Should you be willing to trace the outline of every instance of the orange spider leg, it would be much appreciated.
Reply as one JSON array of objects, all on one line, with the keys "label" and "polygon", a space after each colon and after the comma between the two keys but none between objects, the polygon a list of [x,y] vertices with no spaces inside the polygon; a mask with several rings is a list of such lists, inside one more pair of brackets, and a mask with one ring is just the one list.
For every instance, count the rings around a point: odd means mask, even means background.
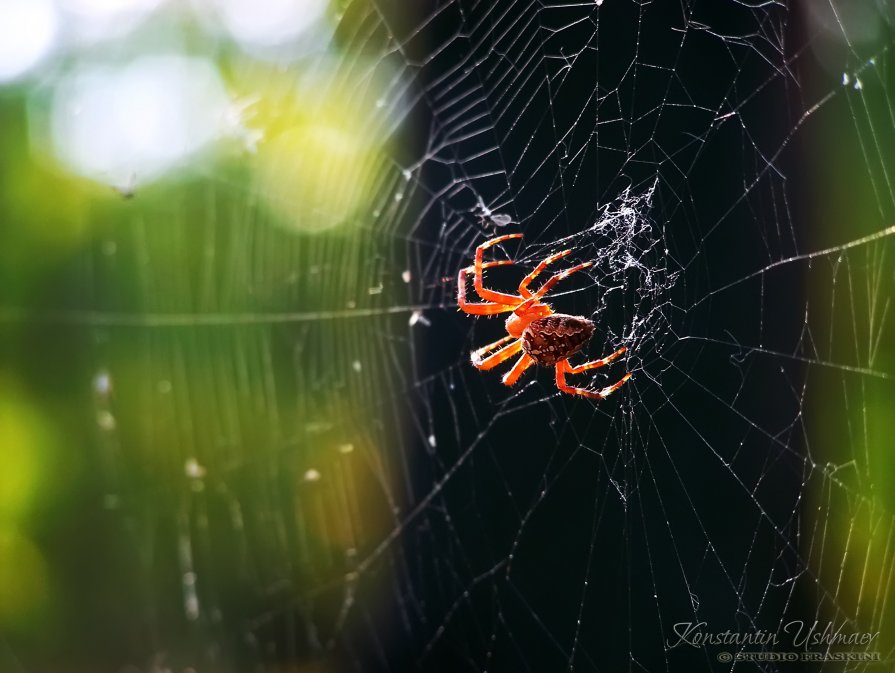
[{"label": "orange spider leg", "polygon": [[[458,306],[466,313],[480,315],[490,315],[499,313],[512,311],[522,298],[514,297],[514,305],[508,305],[503,302],[470,302],[466,300],[466,274],[476,271],[474,266],[469,266],[464,268],[459,271],[457,283],[458,284],[457,295]],[[512,260],[500,260],[483,263],[482,268],[512,264]]]},{"label": "orange spider leg", "polygon": [[572,374],[579,374],[588,370],[604,366],[608,364],[628,350],[624,347],[620,347],[617,351],[610,355],[601,359],[587,362],[577,366],[572,365],[566,361],[568,364],[567,373]]},{"label": "orange spider leg", "polygon": [[476,292],[483,300],[511,305],[514,307],[518,305],[520,301],[520,297],[488,289],[483,286],[483,271],[486,267],[487,263],[483,263],[483,256],[484,250],[495,245],[511,239],[521,239],[523,234],[508,234],[490,239],[482,243],[476,248],[475,263],[474,288]]},{"label": "orange spider leg", "polygon": [[474,303],[466,302],[464,298],[460,297],[458,299],[459,307],[466,313],[474,315],[493,315],[513,311],[515,307],[494,303]]},{"label": "orange spider leg", "polygon": [[519,294],[523,297],[528,298],[533,294],[528,289],[528,285],[550,264],[566,256],[572,252],[572,249],[567,249],[550,256],[541,261],[534,270],[527,275],[520,283],[518,287]]},{"label": "orange spider leg", "polygon": [[514,311],[517,315],[521,315],[530,309],[530,307],[541,299],[554,286],[560,281],[568,277],[574,273],[585,268],[592,266],[593,262],[586,262],[555,274],[521,304],[516,307]]},{"label": "orange spider leg", "polygon": [[[497,266],[502,266],[515,264],[513,260],[491,260],[482,264],[482,270],[492,267]],[[475,271],[475,265],[471,265],[465,268],[465,270],[467,273]]]},{"label": "orange spider leg", "polygon": [[562,360],[556,363],[556,386],[563,392],[582,396],[587,398],[601,400],[622,386],[627,380],[631,378],[632,374],[628,373],[617,382],[598,391],[593,391],[582,388],[577,388],[566,383],[565,378],[565,373],[572,373],[568,360]]},{"label": "orange spider leg", "polygon": [[495,237],[488,240],[480,244],[477,248],[477,254],[481,251],[507,240],[518,239],[522,238],[524,234],[518,233],[508,234]]},{"label": "orange spider leg", "polygon": [[[469,266],[461,269],[458,275],[458,285],[462,285],[465,293],[465,279],[468,274],[474,274],[476,269],[474,265]],[[482,264],[482,269],[485,269],[498,266],[505,266],[514,264],[513,260],[493,260]],[[515,297],[516,304],[521,301],[521,297]],[[495,302],[498,303],[505,303],[503,302]]]},{"label": "orange spider leg", "polygon": [[502,383],[507,386],[511,386],[515,384],[527,368],[528,369],[535,361],[528,354],[523,354],[507,374],[504,375],[502,379]]},{"label": "orange spider leg", "polygon": [[[471,360],[473,365],[477,368],[483,370],[488,370],[509,359],[522,350],[522,344],[521,339],[514,339],[511,335],[501,339],[494,343],[479,349],[471,353]],[[482,358],[486,354],[496,349],[509,341],[515,342],[501,348],[487,357]]]}]

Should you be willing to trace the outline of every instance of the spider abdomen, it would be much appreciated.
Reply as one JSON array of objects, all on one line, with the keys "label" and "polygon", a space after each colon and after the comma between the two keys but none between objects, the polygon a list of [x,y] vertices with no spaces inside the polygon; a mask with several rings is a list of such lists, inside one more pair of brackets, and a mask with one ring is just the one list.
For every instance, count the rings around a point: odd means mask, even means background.
[{"label": "spider abdomen", "polygon": [[584,317],[561,314],[553,314],[531,321],[522,334],[522,348],[538,365],[551,366],[561,360],[568,358],[579,351],[588,343],[594,332],[594,323]]}]

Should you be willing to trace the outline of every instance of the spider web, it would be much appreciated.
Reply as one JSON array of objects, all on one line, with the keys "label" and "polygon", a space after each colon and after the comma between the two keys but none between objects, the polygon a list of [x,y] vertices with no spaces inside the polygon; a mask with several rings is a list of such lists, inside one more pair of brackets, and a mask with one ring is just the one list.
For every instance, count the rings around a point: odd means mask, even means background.
[{"label": "spider web", "polygon": [[[544,671],[796,670],[796,664],[718,662],[720,652],[874,651],[891,661],[895,635],[890,597],[895,555],[889,425],[895,371],[892,324],[895,106],[891,102],[889,9],[827,2],[471,2],[453,0],[424,4],[348,2],[334,38],[344,49],[335,72],[354,76],[358,67],[394,73],[378,99],[388,116],[370,115],[370,126],[396,141],[375,188],[375,205],[348,234],[296,237],[266,226],[259,193],[222,169],[162,206],[127,202],[134,214],[114,233],[114,262],[99,248],[75,264],[72,297],[49,308],[50,323],[67,323],[91,338],[89,370],[101,383],[88,406],[101,419],[94,456],[112,538],[131,553],[133,620],[151,628],[123,657],[138,667],[160,652],[172,670]],[[560,394],[549,371],[531,369],[512,390],[469,364],[469,351],[503,336],[502,321],[458,313],[453,279],[487,237],[516,231],[526,237],[488,252],[516,264],[487,270],[487,286],[509,292],[541,258],[567,248],[573,253],[553,266],[594,262],[550,293],[555,310],[591,317],[598,331],[580,358],[598,358],[626,345],[624,361],[574,379],[595,390],[632,371],[631,381],[601,404]],[[675,624],[704,622],[703,633],[765,631],[790,644],[793,621],[879,634],[870,648],[676,644]],[[207,254],[197,266],[183,256],[187,236],[202,240]],[[105,281],[126,266],[135,269],[134,286],[122,290]],[[853,661],[848,671],[891,666]],[[220,211],[236,192],[239,212]],[[839,664],[805,663],[802,670],[824,670]]]}]

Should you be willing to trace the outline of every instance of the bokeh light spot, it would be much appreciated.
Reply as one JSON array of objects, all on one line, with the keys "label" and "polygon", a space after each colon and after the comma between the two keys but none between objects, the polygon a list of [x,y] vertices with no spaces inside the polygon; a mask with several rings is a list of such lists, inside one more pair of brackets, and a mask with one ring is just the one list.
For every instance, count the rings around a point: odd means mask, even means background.
[{"label": "bokeh light spot", "polygon": [[112,38],[122,35],[135,27],[159,5],[160,0],[60,0],[60,5],[69,21],[66,28],[77,37],[89,42]]},{"label": "bokeh light spot", "polygon": [[228,31],[235,40],[246,47],[269,47],[283,45],[295,39],[323,16],[327,6],[327,0],[215,0],[220,18]]},{"label": "bokeh light spot", "polygon": [[52,104],[52,131],[57,154],[65,164],[81,175],[112,185],[132,184],[136,186],[156,178],[193,155],[221,135],[230,101],[215,67],[209,61],[170,55],[145,57],[123,67],[101,66],[85,69],[62,81],[56,90]]},{"label": "bokeh light spot", "polygon": [[59,18],[54,5],[50,0],[0,0],[0,83],[18,78],[26,73],[41,61],[53,47],[58,29]]},{"label": "bokeh light spot", "polygon": [[345,222],[365,201],[370,189],[373,175],[370,163],[376,152],[361,133],[351,128],[332,126],[321,121],[307,124],[277,136],[261,155],[260,180],[273,208],[282,214],[287,227],[307,231],[319,231],[329,229]]}]

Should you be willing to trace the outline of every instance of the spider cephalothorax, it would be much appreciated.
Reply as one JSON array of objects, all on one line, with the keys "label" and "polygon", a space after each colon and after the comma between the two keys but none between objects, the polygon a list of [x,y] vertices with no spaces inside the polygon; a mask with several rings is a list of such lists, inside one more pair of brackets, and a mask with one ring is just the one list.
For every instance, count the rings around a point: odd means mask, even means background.
[{"label": "spider cephalothorax", "polygon": [[[507,386],[515,384],[524,371],[533,364],[555,367],[557,387],[564,392],[601,400],[621,386],[631,377],[630,372],[614,384],[598,391],[592,391],[567,385],[565,379],[565,374],[576,374],[605,365],[624,353],[627,349],[623,346],[607,357],[573,367],[568,361],[569,357],[584,348],[594,333],[595,324],[584,317],[555,313],[549,305],[540,301],[555,284],[579,270],[589,267],[592,263],[583,263],[553,275],[534,293],[527,287],[549,264],[571,253],[571,250],[564,250],[544,259],[519,283],[517,296],[486,289],[483,284],[484,268],[512,264],[509,260],[483,262],[483,253],[486,248],[510,239],[522,238],[522,234],[510,234],[490,239],[477,247],[473,266],[462,268],[458,276],[458,306],[466,313],[477,315],[492,315],[512,311],[506,322],[507,336],[471,353],[472,365],[483,370],[490,369],[521,352],[521,356],[502,380]],[[466,275],[474,273],[474,289],[483,302],[467,302],[466,297]]]}]

